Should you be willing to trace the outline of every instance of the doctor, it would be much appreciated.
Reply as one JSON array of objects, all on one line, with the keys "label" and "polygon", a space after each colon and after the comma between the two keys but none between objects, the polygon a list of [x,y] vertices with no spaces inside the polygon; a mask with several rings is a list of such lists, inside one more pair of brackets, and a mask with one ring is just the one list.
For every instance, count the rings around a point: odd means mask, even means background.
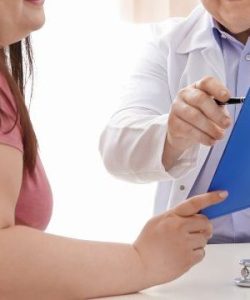
[{"label": "doctor", "polygon": [[[213,101],[213,97],[225,102],[231,96],[244,96],[250,85],[250,42],[249,38],[250,26],[250,0],[201,0],[202,4],[195,9],[187,19],[170,19],[166,23],[155,26],[155,39],[149,44],[145,53],[130,80],[122,97],[122,106],[113,116],[101,137],[100,144],[100,150],[105,164],[108,170],[117,177],[134,182],[144,182],[159,181],[154,209],[156,214],[169,209],[190,196],[205,192],[208,187],[241,108],[240,104],[227,107],[220,107]],[[239,212],[213,220],[214,235],[210,242],[216,243],[237,242],[250,242],[250,209]]]}]

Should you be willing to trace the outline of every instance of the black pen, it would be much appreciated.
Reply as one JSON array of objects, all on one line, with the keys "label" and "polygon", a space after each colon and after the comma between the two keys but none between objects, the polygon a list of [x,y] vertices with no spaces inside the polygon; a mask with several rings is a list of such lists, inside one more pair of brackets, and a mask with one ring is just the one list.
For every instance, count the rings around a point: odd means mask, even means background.
[{"label": "black pen", "polygon": [[222,102],[216,99],[213,100],[219,105],[226,105],[235,104],[239,104],[244,103],[245,97],[234,97],[230,98],[227,102]]}]

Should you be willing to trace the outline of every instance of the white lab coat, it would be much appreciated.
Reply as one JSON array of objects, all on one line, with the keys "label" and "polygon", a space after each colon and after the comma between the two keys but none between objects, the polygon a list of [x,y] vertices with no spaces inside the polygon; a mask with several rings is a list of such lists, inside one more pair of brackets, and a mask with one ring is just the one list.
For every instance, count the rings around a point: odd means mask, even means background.
[{"label": "white lab coat", "polygon": [[174,206],[187,198],[190,191],[209,152],[209,147],[196,145],[187,150],[181,157],[173,168],[167,172],[162,165],[162,155],[167,129],[168,114],[173,100],[180,89],[206,76],[213,76],[226,83],[224,60],[220,49],[213,36],[210,16],[202,6],[198,6],[187,19],[171,19],[155,26],[154,30],[156,38],[148,45],[147,50],[141,61],[132,75],[122,97],[122,106],[112,117],[109,123],[103,132],[100,141],[100,151],[106,167],[110,173],[122,179],[141,183],[155,181],[159,181],[155,204],[155,213],[159,213]]}]

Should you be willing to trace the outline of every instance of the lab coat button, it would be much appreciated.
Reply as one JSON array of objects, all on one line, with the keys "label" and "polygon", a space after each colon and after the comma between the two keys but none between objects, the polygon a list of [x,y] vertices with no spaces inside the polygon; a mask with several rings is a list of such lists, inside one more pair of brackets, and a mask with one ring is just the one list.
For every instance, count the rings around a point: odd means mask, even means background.
[{"label": "lab coat button", "polygon": [[185,186],[184,185],[180,185],[180,187],[179,187],[181,191],[184,191],[185,190]]},{"label": "lab coat button", "polygon": [[250,61],[250,53],[248,53],[245,58],[247,61]]}]

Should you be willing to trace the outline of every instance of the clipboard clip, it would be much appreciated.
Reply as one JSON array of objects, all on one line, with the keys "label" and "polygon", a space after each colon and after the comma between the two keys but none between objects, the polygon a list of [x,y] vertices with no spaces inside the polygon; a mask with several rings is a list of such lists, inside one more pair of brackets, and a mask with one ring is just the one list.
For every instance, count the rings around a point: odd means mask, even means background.
[{"label": "clipboard clip", "polygon": [[249,287],[250,289],[250,259],[241,259],[238,263],[244,267],[241,269],[241,276],[243,276],[239,278],[235,278],[234,283],[235,281],[235,284],[241,287]]}]

